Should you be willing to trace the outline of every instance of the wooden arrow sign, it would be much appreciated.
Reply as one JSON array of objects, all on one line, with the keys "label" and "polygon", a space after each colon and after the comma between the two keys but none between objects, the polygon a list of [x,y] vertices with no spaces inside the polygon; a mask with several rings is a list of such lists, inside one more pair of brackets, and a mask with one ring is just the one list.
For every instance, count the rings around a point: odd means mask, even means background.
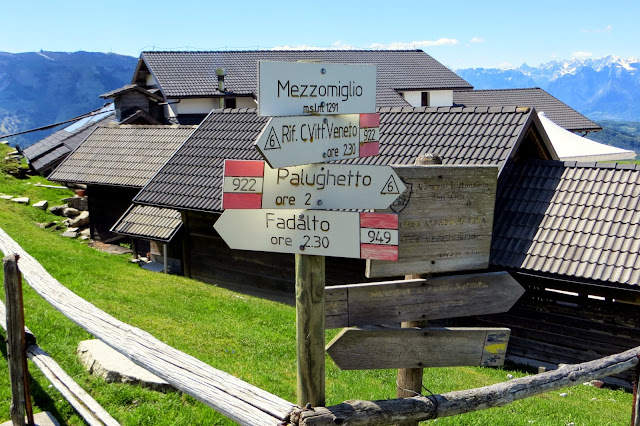
[{"label": "wooden arrow sign", "polygon": [[255,146],[272,168],[284,167],[324,162],[379,155],[379,113],[351,114],[331,116],[310,116],[272,117],[255,142]]},{"label": "wooden arrow sign", "polygon": [[327,345],[326,350],[339,368],[346,370],[442,367],[465,366],[503,366],[510,330],[506,328],[431,328],[373,328],[369,329],[355,328],[345,328]]},{"label": "wooden arrow sign", "polygon": [[391,166],[339,164],[319,164],[273,169],[263,161],[241,160],[225,160],[222,209],[318,209],[322,210],[337,209],[386,209],[407,188]]},{"label": "wooden arrow sign", "polygon": [[525,291],[507,272],[494,272],[421,279],[381,282],[327,287],[325,291],[326,303],[326,313],[325,328],[331,328],[386,324],[407,321],[429,320],[507,312]]},{"label": "wooden arrow sign", "polygon": [[272,209],[252,210],[226,210],[213,226],[230,248],[235,249],[351,258],[397,260],[398,250],[397,239],[398,229],[397,215],[376,213],[312,210],[276,210]]},{"label": "wooden arrow sign", "polygon": [[498,170],[495,166],[449,166],[437,165],[433,166],[399,166],[394,169],[409,188],[393,203],[388,211],[399,213],[400,227],[400,246],[399,261],[392,264],[374,261],[368,262],[365,273],[368,278],[395,277],[403,275],[448,272],[459,272],[467,270],[481,270],[488,269]]}]

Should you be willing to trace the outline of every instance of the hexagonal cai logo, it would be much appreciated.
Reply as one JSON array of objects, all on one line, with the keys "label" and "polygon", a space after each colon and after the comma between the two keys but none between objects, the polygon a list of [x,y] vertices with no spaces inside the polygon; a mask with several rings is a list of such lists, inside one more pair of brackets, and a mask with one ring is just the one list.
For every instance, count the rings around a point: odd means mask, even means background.
[{"label": "hexagonal cai logo", "polygon": [[406,190],[390,205],[390,209],[395,213],[399,213],[404,210],[409,203],[411,197],[412,191],[412,183],[408,183],[403,180],[403,182],[406,186]]}]

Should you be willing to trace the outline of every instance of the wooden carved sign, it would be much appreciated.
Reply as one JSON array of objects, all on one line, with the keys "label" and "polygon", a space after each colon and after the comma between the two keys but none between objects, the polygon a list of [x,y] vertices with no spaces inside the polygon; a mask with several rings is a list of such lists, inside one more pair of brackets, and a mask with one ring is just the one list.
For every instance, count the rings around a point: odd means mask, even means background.
[{"label": "wooden carved sign", "polygon": [[484,269],[488,268],[498,169],[494,166],[451,166],[433,165],[429,166],[400,166],[394,167],[398,176],[405,182],[407,189],[385,212],[399,213],[399,262],[367,261],[366,277],[394,277],[403,275]]},{"label": "wooden carved sign", "polygon": [[421,328],[377,328],[345,328],[327,345],[326,350],[339,368],[345,370],[442,367],[461,366],[503,366],[510,332],[508,328],[445,328],[441,327]]},{"label": "wooden carved sign", "polygon": [[525,291],[507,272],[492,272],[419,279],[334,286],[325,288],[326,311],[325,328],[332,328],[386,324],[410,321],[431,320],[507,312]]}]

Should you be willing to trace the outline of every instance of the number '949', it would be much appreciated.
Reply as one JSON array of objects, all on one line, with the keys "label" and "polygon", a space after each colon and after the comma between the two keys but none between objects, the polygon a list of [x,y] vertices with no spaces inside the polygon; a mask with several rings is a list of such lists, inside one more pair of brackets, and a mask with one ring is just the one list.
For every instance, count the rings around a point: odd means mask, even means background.
[{"label": "number '949'", "polygon": [[368,241],[366,242],[370,243],[389,244],[392,239],[392,233],[389,231],[377,231],[371,230],[367,232]]}]

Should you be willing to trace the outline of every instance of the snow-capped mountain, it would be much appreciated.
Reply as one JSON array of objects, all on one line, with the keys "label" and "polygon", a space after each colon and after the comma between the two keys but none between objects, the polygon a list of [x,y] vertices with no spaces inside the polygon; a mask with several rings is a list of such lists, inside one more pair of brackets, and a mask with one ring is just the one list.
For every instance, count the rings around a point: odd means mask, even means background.
[{"label": "snow-capped mountain", "polygon": [[548,62],[535,67],[524,64],[518,68],[504,69],[491,69],[477,68],[456,70],[456,73],[473,85],[477,89],[540,87],[591,119],[596,120],[605,119],[631,121],[640,121],[640,58],[623,58],[611,55],[600,58],[575,59]]},{"label": "snow-capped mountain", "polygon": [[625,70],[632,75],[640,71],[640,59],[634,57],[625,59],[618,56],[609,55],[605,57],[593,59],[589,58],[576,58],[568,60],[554,61],[539,65],[538,67],[530,67],[525,64],[516,69],[524,74],[547,84],[560,78],[566,75],[575,75],[580,73],[583,68],[589,68],[597,72],[608,71],[612,70],[619,73]]}]

